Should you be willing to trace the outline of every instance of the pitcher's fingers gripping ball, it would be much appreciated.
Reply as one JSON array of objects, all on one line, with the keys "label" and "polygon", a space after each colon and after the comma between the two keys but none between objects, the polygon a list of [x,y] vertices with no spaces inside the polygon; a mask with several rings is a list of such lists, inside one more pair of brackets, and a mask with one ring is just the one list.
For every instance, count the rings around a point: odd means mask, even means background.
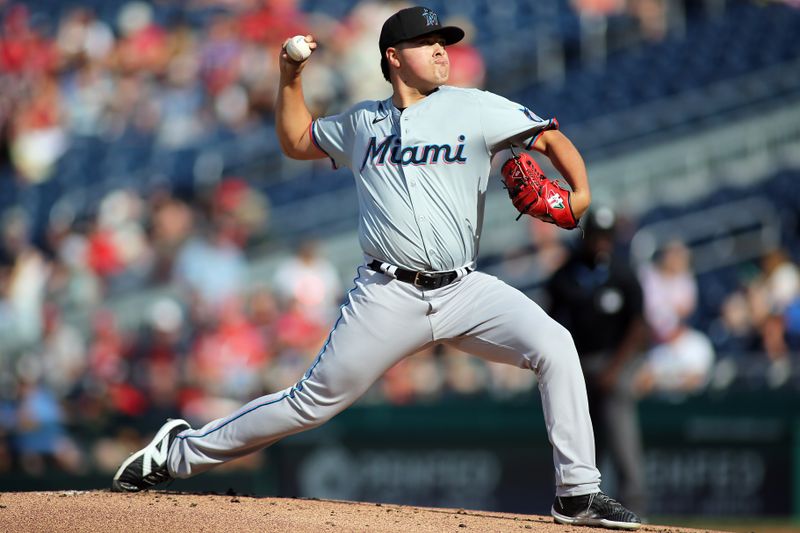
[{"label": "pitcher's fingers gripping ball", "polygon": [[520,212],[520,216],[527,214],[542,221],[554,224],[562,228],[571,229],[577,227],[579,221],[575,218],[570,202],[571,192],[556,181],[548,179],[534,159],[528,154],[524,152],[510,158],[503,164],[501,171],[504,185],[516,209]]}]

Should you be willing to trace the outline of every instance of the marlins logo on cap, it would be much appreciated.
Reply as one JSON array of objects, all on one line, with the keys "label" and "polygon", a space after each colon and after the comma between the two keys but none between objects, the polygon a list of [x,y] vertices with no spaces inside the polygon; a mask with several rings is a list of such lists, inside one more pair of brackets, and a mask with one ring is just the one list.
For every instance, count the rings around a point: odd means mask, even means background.
[{"label": "marlins logo on cap", "polygon": [[429,8],[421,6],[415,6],[398,11],[387,19],[382,28],[379,40],[379,48],[383,57],[386,49],[404,41],[409,41],[429,34],[438,33],[443,37],[446,45],[451,45],[460,41],[464,36],[464,30],[455,26],[442,26],[436,12]]},{"label": "marlins logo on cap", "polygon": [[422,15],[426,20],[426,26],[438,26],[439,24],[438,15],[434,12],[429,9],[424,8]]}]

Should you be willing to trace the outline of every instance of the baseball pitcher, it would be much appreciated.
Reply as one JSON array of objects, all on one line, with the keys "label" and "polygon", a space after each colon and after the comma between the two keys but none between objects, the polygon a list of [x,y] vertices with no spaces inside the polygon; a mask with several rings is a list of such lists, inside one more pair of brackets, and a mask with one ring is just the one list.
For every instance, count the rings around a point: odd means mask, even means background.
[{"label": "baseball pitcher", "polygon": [[340,315],[313,364],[293,387],[254,400],[230,415],[193,430],[184,420],[171,420],[160,429],[151,443],[124,462],[113,479],[113,490],[138,491],[170,479],[188,477],[270,445],[287,436],[319,426],[352,404],[388,369],[402,359],[433,344],[442,342],[490,361],[514,365],[536,373],[555,465],[556,495],[551,513],[559,523],[637,529],[640,518],[600,491],[600,474],[596,468],[593,431],[579,358],[570,333],[522,293],[494,277],[475,270],[492,155],[503,149],[535,150],[546,155],[570,186],[571,192],[547,179],[524,151],[507,161],[502,170],[504,183],[518,212],[572,229],[590,204],[591,195],[584,163],[576,148],[559,130],[556,119],[542,119],[526,107],[489,92],[446,86],[450,68],[446,47],[464,38],[461,28],[441,25],[436,12],[420,6],[400,10],[383,23],[379,44],[382,72],[393,89],[393,96],[383,101],[365,101],[338,115],[314,119],[305,104],[301,83],[302,71],[317,45],[311,34],[281,50],[276,129],[284,153],[291,158],[305,160],[330,158],[334,166],[352,169],[359,202],[359,238],[364,257]]}]

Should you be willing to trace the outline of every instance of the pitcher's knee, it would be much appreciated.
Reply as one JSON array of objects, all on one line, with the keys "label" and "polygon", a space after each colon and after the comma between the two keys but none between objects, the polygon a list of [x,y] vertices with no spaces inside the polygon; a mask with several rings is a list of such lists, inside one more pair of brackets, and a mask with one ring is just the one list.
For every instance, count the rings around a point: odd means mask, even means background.
[{"label": "pitcher's knee", "polygon": [[541,344],[537,369],[541,371],[546,367],[551,369],[556,368],[571,368],[575,367],[580,369],[579,357],[571,334],[567,329],[554,320],[543,330],[540,342]]},{"label": "pitcher's knee", "polygon": [[293,406],[297,419],[299,425],[306,429],[310,429],[324,424],[347,407],[349,403],[341,401],[336,401],[330,398],[322,398],[314,394],[309,394],[307,389],[298,390],[296,388],[290,395],[290,400]]}]

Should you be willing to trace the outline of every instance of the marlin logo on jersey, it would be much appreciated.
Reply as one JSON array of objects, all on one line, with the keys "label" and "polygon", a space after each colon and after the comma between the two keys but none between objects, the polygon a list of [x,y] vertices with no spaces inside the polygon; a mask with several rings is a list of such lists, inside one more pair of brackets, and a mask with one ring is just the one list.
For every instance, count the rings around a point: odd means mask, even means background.
[{"label": "marlin logo on jersey", "polygon": [[525,107],[523,107],[519,109],[529,120],[534,121],[536,121],[535,120],[530,110]]},{"label": "marlin logo on jersey", "polygon": [[436,13],[427,8],[423,10],[422,15],[426,20],[426,26],[439,26],[438,16]]},{"label": "marlin logo on jersey", "polygon": [[386,137],[379,143],[374,135],[370,138],[361,167],[362,171],[368,162],[373,161],[373,165],[380,166],[385,164],[388,156],[389,163],[396,165],[417,165],[436,164],[440,162],[447,164],[457,163],[462,164],[466,163],[467,159],[463,154],[466,138],[463,134],[458,136],[459,143],[454,147],[449,144],[432,144],[402,147],[400,138],[393,134]]}]

